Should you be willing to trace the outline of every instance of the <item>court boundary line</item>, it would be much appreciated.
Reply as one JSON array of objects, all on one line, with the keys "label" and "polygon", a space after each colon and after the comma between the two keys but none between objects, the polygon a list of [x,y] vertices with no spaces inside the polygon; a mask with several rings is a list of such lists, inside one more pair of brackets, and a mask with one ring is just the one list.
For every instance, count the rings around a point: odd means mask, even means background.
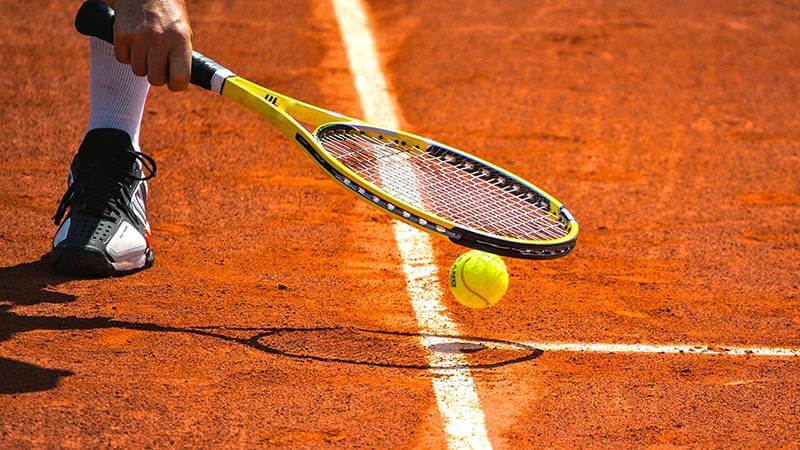
[{"label": "court boundary line", "polygon": [[533,347],[544,351],[559,352],[574,352],[612,354],[618,353],[627,354],[684,354],[730,356],[781,357],[800,357],[800,348],[757,346],[745,346],[718,344],[635,344],[588,342],[542,342],[520,341],[521,344]]},{"label": "court boundary line", "polygon": [[[431,370],[435,375],[431,380],[441,418],[448,447],[452,449],[471,448],[492,449],[486,428],[485,417],[465,355],[457,353],[446,353],[431,351],[431,347],[448,339],[435,336],[421,336],[420,341],[426,352],[426,358],[431,366],[458,366],[464,369]],[[388,85],[383,73],[365,6],[361,0],[331,0],[345,47],[350,68],[364,117],[368,121],[397,129],[400,122],[395,100],[389,92]],[[442,302],[443,294],[430,238],[426,233],[395,220],[392,224],[394,235],[406,280],[406,289],[419,326],[423,334],[456,336],[460,334],[456,323],[450,318],[447,310]]]}]

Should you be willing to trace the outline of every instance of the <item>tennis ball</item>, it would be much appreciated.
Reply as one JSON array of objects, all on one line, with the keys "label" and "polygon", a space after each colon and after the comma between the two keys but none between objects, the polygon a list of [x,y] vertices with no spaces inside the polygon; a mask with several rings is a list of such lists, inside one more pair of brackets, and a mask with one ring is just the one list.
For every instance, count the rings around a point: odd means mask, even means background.
[{"label": "tennis ball", "polygon": [[449,276],[451,292],[462,305],[472,308],[485,308],[497,304],[506,292],[508,285],[509,279],[506,267],[502,259],[498,256],[477,250],[470,250],[457,258],[451,268]]}]

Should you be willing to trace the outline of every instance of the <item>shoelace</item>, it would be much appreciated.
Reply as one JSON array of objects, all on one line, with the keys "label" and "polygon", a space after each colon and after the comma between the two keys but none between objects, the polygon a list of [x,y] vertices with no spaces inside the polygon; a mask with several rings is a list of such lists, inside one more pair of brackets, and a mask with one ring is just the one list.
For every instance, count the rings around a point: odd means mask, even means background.
[{"label": "shoelace", "polygon": [[[130,206],[131,200],[125,185],[125,181],[145,181],[155,177],[157,168],[155,160],[149,155],[132,150],[124,150],[131,158],[121,158],[115,161],[106,161],[79,168],[80,172],[70,185],[60,201],[58,208],[53,218],[55,224],[60,225],[65,213],[75,201],[79,200],[82,204],[81,211],[88,213],[102,219],[116,220],[122,211],[126,212],[129,217],[138,221]],[[130,174],[130,167],[137,162],[141,162],[143,177],[137,177]]]}]

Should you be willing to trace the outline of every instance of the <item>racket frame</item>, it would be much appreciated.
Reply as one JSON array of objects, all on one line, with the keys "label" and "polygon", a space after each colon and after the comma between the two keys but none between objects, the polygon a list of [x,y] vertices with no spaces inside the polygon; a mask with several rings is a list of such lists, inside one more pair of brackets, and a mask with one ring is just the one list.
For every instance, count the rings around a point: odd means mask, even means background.
[{"label": "racket frame", "polygon": [[[390,130],[309,104],[269,89],[221,68],[215,75],[210,89],[234,101],[262,117],[273,125],[289,140],[299,145],[323,171],[340,184],[352,191],[361,199],[384,212],[392,213],[398,219],[424,231],[444,235],[457,244],[511,257],[530,259],[550,259],[563,256],[570,252],[575,244],[579,230],[577,222],[569,212],[558,200],[521,177],[470,154],[429,139],[404,132]],[[372,130],[391,137],[417,143],[423,146],[434,146],[497,172],[516,183],[534,192],[548,202],[550,211],[557,218],[562,218],[569,232],[561,238],[535,241],[494,235],[457,224],[419,209],[397,198],[360,176],[330,154],[315,136],[328,128],[337,126],[353,126],[359,129]],[[313,132],[304,127],[303,123],[315,128]]]}]

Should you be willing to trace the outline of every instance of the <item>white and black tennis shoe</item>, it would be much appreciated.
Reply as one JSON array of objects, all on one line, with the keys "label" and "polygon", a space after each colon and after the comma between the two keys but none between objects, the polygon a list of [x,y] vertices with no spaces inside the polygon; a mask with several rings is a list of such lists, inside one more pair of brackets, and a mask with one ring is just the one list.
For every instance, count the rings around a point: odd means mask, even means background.
[{"label": "white and black tennis shoe", "polygon": [[94,129],[87,133],[71,166],[68,178],[68,188],[61,200],[53,220],[59,228],[53,241],[51,256],[54,269],[62,273],[85,276],[109,276],[122,275],[150,267],[155,259],[151,243],[151,233],[146,214],[146,203],[148,195],[147,180],[155,176],[156,164],[151,157],[135,150],[127,133],[116,129]]}]

